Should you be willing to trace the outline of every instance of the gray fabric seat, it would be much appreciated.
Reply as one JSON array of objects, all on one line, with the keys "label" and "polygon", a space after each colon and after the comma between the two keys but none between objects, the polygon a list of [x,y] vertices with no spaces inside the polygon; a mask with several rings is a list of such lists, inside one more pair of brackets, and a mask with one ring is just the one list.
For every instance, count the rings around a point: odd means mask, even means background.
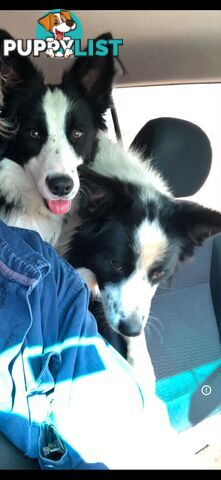
[{"label": "gray fabric seat", "polygon": [[36,470],[40,469],[39,465],[37,461],[33,459],[31,459],[26,456],[16,447],[0,432],[0,470]]},{"label": "gray fabric seat", "polygon": [[[161,321],[154,323],[159,332],[149,327],[147,337],[148,348],[155,367],[156,376],[158,379],[163,377],[177,374],[182,371],[191,369],[198,365],[208,363],[221,357],[221,347],[218,329],[218,325],[213,302],[213,296],[216,302],[216,299],[211,290],[211,277],[213,277],[212,258],[215,264],[214,256],[214,240],[208,240],[203,247],[197,248],[195,257],[180,266],[174,274],[169,285],[163,285],[159,287],[152,302],[151,313]],[[218,241],[221,249],[221,236],[218,236],[215,245]],[[220,297],[221,295],[221,282],[220,284]]]},{"label": "gray fabric seat", "polygon": [[[197,248],[195,257],[180,266],[173,275],[170,284],[159,287],[153,300],[149,322],[146,328],[146,336],[148,348],[153,364],[157,380],[157,392],[167,405],[172,425],[179,431],[196,424],[211,414],[221,410],[221,345],[219,333],[221,325],[221,234],[214,239],[206,241],[203,247]],[[202,394],[202,388],[206,385],[211,388],[211,393],[207,395]]]}]

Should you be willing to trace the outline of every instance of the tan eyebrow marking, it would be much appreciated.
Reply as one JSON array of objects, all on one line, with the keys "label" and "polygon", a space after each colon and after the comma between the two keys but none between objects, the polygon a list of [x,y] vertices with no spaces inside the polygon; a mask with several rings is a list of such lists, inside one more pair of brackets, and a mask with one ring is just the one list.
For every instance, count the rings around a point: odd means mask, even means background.
[{"label": "tan eyebrow marking", "polygon": [[158,221],[150,222],[148,220],[144,220],[138,228],[135,237],[135,246],[138,256],[138,267],[143,271],[147,271],[154,262],[163,260],[166,250],[168,246],[168,241]]},{"label": "tan eyebrow marking", "polygon": [[146,244],[141,246],[141,248],[139,266],[143,271],[147,271],[154,262],[163,260],[166,248],[167,248],[167,240],[162,238],[162,241],[156,244]]}]

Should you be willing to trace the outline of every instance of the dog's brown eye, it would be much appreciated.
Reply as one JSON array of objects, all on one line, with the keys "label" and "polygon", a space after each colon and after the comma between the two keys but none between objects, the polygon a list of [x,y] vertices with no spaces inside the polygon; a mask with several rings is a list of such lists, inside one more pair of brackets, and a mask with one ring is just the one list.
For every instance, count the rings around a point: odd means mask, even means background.
[{"label": "dog's brown eye", "polygon": [[30,130],[29,132],[29,136],[31,139],[38,140],[40,139],[40,133],[38,131],[33,129],[34,130]]},{"label": "dog's brown eye", "polygon": [[111,263],[112,268],[117,271],[120,272],[123,270],[123,265],[119,262],[112,260]]},{"label": "dog's brown eye", "polygon": [[83,132],[79,130],[75,129],[74,129],[71,134],[72,141],[73,140],[78,140],[83,136]]},{"label": "dog's brown eye", "polygon": [[150,277],[153,282],[158,282],[162,279],[165,274],[165,271],[160,269],[158,269],[152,272],[151,273]]}]

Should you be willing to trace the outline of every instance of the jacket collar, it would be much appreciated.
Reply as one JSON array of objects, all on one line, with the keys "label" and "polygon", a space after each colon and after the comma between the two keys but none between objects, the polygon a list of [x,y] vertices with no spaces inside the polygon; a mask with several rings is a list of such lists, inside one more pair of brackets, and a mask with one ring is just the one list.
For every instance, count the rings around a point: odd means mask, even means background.
[{"label": "jacket collar", "polygon": [[9,279],[25,286],[34,286],[43,278],[48,274],[51,269],[51,265],[44,257],[44,256],[34,249],[31,245],[38,245],[40,251],[44,244],[37,233],[35,232],[14,227],[10,227],[0,220],[0,274]]}]

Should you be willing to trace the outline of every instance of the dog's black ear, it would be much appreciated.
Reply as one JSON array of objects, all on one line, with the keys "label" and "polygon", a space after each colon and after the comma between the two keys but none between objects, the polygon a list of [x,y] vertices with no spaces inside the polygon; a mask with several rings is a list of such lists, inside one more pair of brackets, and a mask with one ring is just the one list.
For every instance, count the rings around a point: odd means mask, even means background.
[{"label": "dog's black ear", "polygon": [[88,218],[99,219],[108,215],[112,215],[116,210],[123,209],[127,210],[132,203],[132,199],[127,188],[127,185],[114,178],[108,178],[93,171],[84,165],[83,165],[78,168],[80,179],[81,188],[80,205],[79,213],[80,217],[85,219]]},{"label": "dog's black ear", "polygon": [[[81,57],[77,59],[69,71],[65,72],[62,80],[63,86],[71,90],[72,86],[77,86],[89,101],[93,102],[100,113],[104,113],[110,105],[111,101],[110,97],[111,95],[113,79],[115,74],[114,58],[112,54],[112,49],[110,45],[107,45],[108,52],[107,55],[103,56]],[[104,33],[95,39],[95,41],[104,40],[109,40],[113,38],[111,33]]]},{"label": "dog's black ear", "polygon": [[202,245],[206,239],[221,232],[221,214],[217,211],[204,207],[196,203],[188,201],[176,201],[176,207],[174,211],[172,223],[175,231],[181,239],[181,245],[182,245],[180,257],[181,261],[188,257],[193,255],[194,251],[194,247]]},{"label": "dog's black ear", "polygon": [[7,31],[0,29],[0,71],[3,87],[6,92],[11,88],[16,89],[20,89],[28,84],[33,81],[34,78],[42,80],[42,76],[34,66],[29,58],[21,56],[16,50],[11,51],[8,56],[4,55],[4,40],[15,40]]}]

